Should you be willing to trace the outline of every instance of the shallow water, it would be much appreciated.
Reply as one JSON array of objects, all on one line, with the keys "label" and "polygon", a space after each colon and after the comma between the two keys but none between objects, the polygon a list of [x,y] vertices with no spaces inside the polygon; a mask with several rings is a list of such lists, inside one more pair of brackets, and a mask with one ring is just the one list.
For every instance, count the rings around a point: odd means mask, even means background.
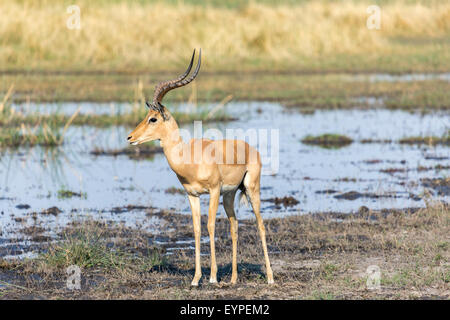
[{"label": "shallow water", "polygon": [[[437,165],[448,166],[450,153],[447,146],[413,146],[394,143],[358,143],[361,139],[396,140],[408,136],[442,136],[450,127],[449,115],[444,113],[418,114],[401,111],[381,110],[342,110],[320,111],[307,115],[288,110],[275,103],[231,103],[226,107],[228,112],[239,117],[239,121],[217,124],[203,124],[203,131],[214,127],[222,132],[230,128],[268,130],[268,137],[276,136],[269,130],[278,130],[279,163],[272,154],[272,168],[268,162],[263,168],[261,200],[291,196],[300,201],[297,205],[286,207],[266,201],[261,202],[263,218],[282,217],[286,215],[330,211],[347,213],[357,211],[362,205],[372,209],[421,207],[425,205],[424,193],[428,189],[431,199],[449,202],[449,198],[423,186],[420,178],[448,177],[449,170],[434,169]],[[35,222],[31,213],[55,206],[63,211],[58,216],[37,214],[38,220],[50,236],[71,221],[88,217],[119,222],[127,226],[139,226],[156,233],[165,231],[165,221],[140,209],[126,210],[113,209],[129,205],[149,207],[190,214],[189,204],[185,195],[165,193],[169,187],[182,187],[161,153],[150,160],[133,160],[126,156],[94,156],[89,153],[96,147],[107,149],[128,147],[126,138],[131,129],[122,127],[104,129],[71,126],[67,134],[66,143],[57,150],[49,151],[39,147],[0,152],[0,240],[16,237],[18,230]],[[307,135],[318,135],[325,133],[335,133],[349,136],[357,142],[339,149],[327,149],[303,144],[299,141]],[[82,104],[62,105],[54,109],[70,113],[80,106],[82,112],[102,113],[112,109],[109,104]],[[351,200],[334,198],[350,191],[375,195]],[[84,193],[87,197],[58,198],[58,192],[63,189]],[[247,208],[240,208],[237,214],[240,219],[251,218],[254,214]],[[202,198],[202,213],[207,214],[207,196]],[[131,106],[123,104],[113,107],[124,113]],[[260,152],[268,151],[274,142],[269,140],[268,147],[259,145]],[[225,217],[224,210],[220,206],[218,216]],[[29,205],[28,209],[17,209],[20,204]],[[192,107],[183,103],[179,108],[186,109]],[[192,133],[193,125],[183,126]],[[381,172],[387,169],[399,169],[395,172]],[[429,170],[417,170],[421,167]]]}]

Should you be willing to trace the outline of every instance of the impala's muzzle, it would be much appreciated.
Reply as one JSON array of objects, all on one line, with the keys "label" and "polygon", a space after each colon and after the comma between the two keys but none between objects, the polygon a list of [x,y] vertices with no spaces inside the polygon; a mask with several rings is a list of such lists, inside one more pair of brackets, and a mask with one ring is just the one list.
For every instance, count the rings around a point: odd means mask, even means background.
[{"label": "impala's muzzle", "polygon": [[135,145],[139,144],[139,142],[133,139],[133,138],[131,135],[127,137],[127,139],[131,145]]}]

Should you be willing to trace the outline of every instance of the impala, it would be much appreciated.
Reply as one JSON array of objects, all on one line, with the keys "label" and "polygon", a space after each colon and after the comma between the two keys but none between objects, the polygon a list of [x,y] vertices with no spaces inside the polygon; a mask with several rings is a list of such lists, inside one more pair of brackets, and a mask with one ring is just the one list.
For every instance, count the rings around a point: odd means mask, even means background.
[{"label": "impala", "polygon": [[200,194],[210,194],[208,221],[207,227],[209,232],[211,260],[210,283],[217,283],[217,268],[215,254],[215,222],[220,196],[223,195],[223,205],[229,220],[232,243],[232,270],[231,283],[235,284],[237,280],[237,254],[238,224],[234,209],[234,201],[237,190],[240,190],[243,202],[249,200],[254,212],[262,244],[266,266],[267,280],[269,284],[273,284],[273,274],[269,260],[266,242],[265,230],[260,212],[260,186],[261,164],[260,156],[257,150],[241,140],[223,140],[193,139],[188,143],[184,143],[181,137],[177,123],[169,111],[161,102],[165,94],[171,90],[187,85],[195,79],[199,71],[201,63],[201,49],[199,53],[197,66],[191,76],[187,78],[192,68],[195,55],[195,49],[189,65],[184,74],[173,80],[164,82],[156,86],[152,103],[145,102],[149,110],[145,118],[128,136],[129,144],[136,145],[150,141],[159,140],[170,167],[175,173],[187,193],[192,213],[195,241],[195,274],[191,284],[196,287],[201,277],[200,249],[201,227]]}]

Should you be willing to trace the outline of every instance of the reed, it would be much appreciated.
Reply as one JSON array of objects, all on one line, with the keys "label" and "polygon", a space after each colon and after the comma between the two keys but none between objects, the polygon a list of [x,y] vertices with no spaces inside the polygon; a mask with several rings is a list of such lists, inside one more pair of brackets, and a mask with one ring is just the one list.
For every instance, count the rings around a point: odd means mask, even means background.
[{"label": "reed", "polygon": [[62,144],[64,135],[57,130],[48,126],[49,125],[43,124],[45,125],[32,128],[32,127],[23,125],[19,128],[16,127],[12,128],[0,128],[0,148],[17,148],[23,146],[34,146],[38,145],[46,147],[54,147],[58,146]]},{"label": "reed", "polygon": [[17,148],[23,146],[33,146],[38,145],[46,147],[55,147],[61,145],[64,141],[65,134],[72,123],[77,116],[80,110],[78,109],[74,114],[69,117],[64,117],[64,122],[56,120],[50,116],[35,115],[27,116],[15,111],[11,106],[10,99],[13,93],[14,84],[9,89],[1,101],[0,106],[0,148]]}]

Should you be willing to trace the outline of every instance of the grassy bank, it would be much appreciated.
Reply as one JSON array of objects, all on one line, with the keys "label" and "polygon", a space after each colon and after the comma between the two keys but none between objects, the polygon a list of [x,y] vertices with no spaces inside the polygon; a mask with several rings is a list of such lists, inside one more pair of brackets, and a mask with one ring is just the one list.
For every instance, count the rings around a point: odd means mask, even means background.
[{"label": "grassy bank", "polygon": [[[193,86],[182,88],[170,92],[164,99],[169,108],[171,102],[186,101],[193,95],[200,102],[211,102],[220,101],[230,95],[235,100],[277,101],[289,107],[293,107],[308,111],[319,109],[364,107],[384,107],[394,109],[434,110],[450,108],[450,82],[438,79],[399,81],[374,81],[357,75],[341,74],[308,74],[263,72],[245,73],[236,72],[228,73],[212,73],[202,72]],[[36,101],[41,102],[70,101],[131,102],[141,99],[136,94],[137,84],[142,83],[143,94],[148,98],[152,97],[154,85],[160,81],[175,77],[178,72],[167,72],[136,75],[63,74],[59,75],[27,74],[4,75],[0,80],[0,92],[6,92],[14,82],[14,91],[11,101],[18,102]]]},{"label": "grassy bank", "polygon": [[[301,70],[320,71],[324,70],[355,71],[365,71],[369,70],[407,72],[413,69],[417,71],[439,71],[450,70],[450,4],[438,1],[413,1],[393,0],[380,2],[381,14],[380,30],[369,30],[366,25],[369,14],[366,9],[374,3],[370,1],[278,1],[249,2],[241,0],[222,5],[217,1],[211,1],[206,5],[199,1],[177,2],[116,0],[112,1],[89,1],[13,0],[0,3],[0,64],[2,71],[113,71],[130,72],[178,70],[184,67],[193,47],[202,47],[204,55],[204,71]],[[73,21],[66,8],[73,4],[80,6],[80,30],[67,28],[67,23]]]},{"label": "grassy bank", "polygon": [[[166,213],[159,213],[168,223],[165,234],[168,238],[166,244],[152,245],[159,237],[142,230],[120,227],[114,224],[92,221],[73,225],[59,235],[61,241],[51,245],[39,258],[25,261],[12,261],[0,260],[0,271],[3,275],[0,298],[63,298],[186,299],[360,299],[364,298],[387,299],[411,299],[449,298],[448,284],[450,280],[448,231],[450,219],[449,207],[435,204],[426,209],[378,211],[362,210],[358,213],[349,215],[327,214],[296,216],[280,219],[271,219],[266,221],[269,250],[275,277],[275,285],[267,286],[265,279],[262,250],[254,221],[241,220],[239,226],[238,268],[239,272],[238,284],[234,287],[228,284],[231,274],[231,243],[228,220],[218,219],[216,230],[216,247],[219,271],[219,286],[208,284],[209,264],[209,254],[202,257],[203,279],[199,289],[190,287],[190,282],[194,272],[194,259],[192,250],[173,250],[171,255],[165,255],[166,248],[179,245],[174,241],[192,237],[193,232],[190,217]],[[65,268],[72,264],[82,265],[82,291],[67,291]],[[377,290],[367,290],[367,267],[377,265],[381,272],[381,288]],[[202,216],[203,236],[207,236],[206,216]],[[202,245],[202,253],[208,253],[209,246]],[[148,215],[159,215],[148,208]],[[41,246],[49,246],[46,241]]]}]

